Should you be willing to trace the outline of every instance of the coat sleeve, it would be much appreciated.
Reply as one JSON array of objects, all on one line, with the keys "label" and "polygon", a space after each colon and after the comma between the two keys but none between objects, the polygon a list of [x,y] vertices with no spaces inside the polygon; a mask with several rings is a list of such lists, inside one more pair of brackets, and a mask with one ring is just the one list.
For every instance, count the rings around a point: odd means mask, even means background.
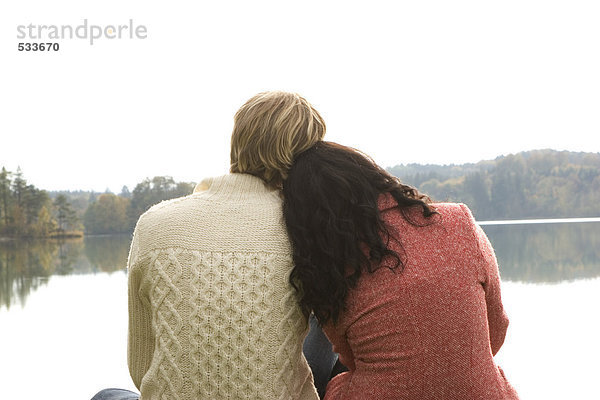
[{"label": "coat sleeve", "polygon": [[345,337],[339,335],[336,331],[336,329],[332,323],[328,323],[323,329],[324,332],[332,344],[333,350],[334,352],[339,354],[339,359],[341,363],[345,366],[352,372],[355,368],[354,355]]},{"label": "coat sleeve", "polygon": [[134,233],[129,254],[127,267],[128,273],[128,337],[127,354],[128,366],[133,382],[139,391],[142,379],[148,370],[153,356],[154,346],[154,337],[152,329],[151,311],[148,302],[143,299],[140,289],[145,268],[143,260],[140,253],[141,230],[140,221],[138,221]]},{"label": "coat sleeve", "polygon": [[478,248],[482,284],[485,294],[490,342],[493,356],[498,352],[504,342],[507,330],[509,324],[509,320],[503,306],[501,298],[501,284],[499,270],[497,260],[492,246],[483,230],[475,221],[469,209],[464,205],[462,205],[463,209],[470,219],[470,222],[475,233]]}]

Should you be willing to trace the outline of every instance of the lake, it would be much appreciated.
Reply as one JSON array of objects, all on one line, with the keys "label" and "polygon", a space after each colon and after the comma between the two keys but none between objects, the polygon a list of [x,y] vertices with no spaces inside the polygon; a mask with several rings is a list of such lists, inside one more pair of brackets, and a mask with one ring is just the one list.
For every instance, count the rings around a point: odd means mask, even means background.
[{"label": "lake", "polygon": [[[127,278],[125,268],[130,238],[129,234],[62,241],[0,241],[0,399],[88,399],[102,387],[120,387],[135,390],[128,374],[126,359],[127,321]],[[600,331],[600,221],[584,223],[482,225],[496,251],[501,270],[503,302],[511,320],[506,340],[496,359],[523,399],[600,399],[597,381],[600,376],[600,347],[597,343]]]}]

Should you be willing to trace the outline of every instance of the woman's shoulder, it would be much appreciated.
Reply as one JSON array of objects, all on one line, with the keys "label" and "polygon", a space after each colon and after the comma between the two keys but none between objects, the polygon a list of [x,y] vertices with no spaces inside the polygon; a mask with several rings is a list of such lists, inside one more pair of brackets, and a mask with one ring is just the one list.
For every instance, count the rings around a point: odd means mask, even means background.
[{"label": "woman's shoulder", "polygon": [[469,208],[466,204],[462,203],[446,202],[435,202],[430,204],[438,213],[451,217],[456,218],[468,219],[472,218],[472,214]]},{"label": "woman's shoulder", "polygon": [[382,198],[379,203],[381,212],[388,215],[383,217],[391,224],[400,224],[408,226],[414,226],[423,227],[428,226],[434,229],[440,228],[447,233],[452,232],[467,237],[472,237],[477,224],[469,207],[463,203],[441,202],[436,202],[428,204],[435,213],[430,216],[425,216],[423,207],[418,205],[409,207],[402,210],[398,209],[397,204],[394,199],[389,196],[389,198]]},{"label": "woman's shoulder", "polygon": [[[422,217],[423,213],[423,207],[419,205],[412,206],[405,209],[401,213],[404,217],[408,217],[411,221],[418,220],[428,225],[432,223],[451,224],[459,223],[474,224],[475,222],[472,212],[467,205],[463,203],[443,202],[434,202],[428,204],[436,213],[430,217]],[[398,210],[396,201],[390,193],[386,193],[381,195],[378,201],[378,207],[381,212],[393,210]]]},{"label": "woman's shoulder", "polygon": [[463,203],[442,202],[430,203],[430,205],[436,212],[439,217],[437,221],[446,226],[454,229],[461,228],[464,230],[471,230],[475,227],[476,223],[475,219],[469,207]]},{"label": "woman's shoulder", "polygon": [[481,230],[470,209],[465,203],[431,203],[432,207],[434,207],[439,214],[439,220],[448,237],[452,237],[452,240],[458,243],[469,244],[469,246],[477,247],[477,239],[480,235]]},{"label": "woman's shoulder", "polygon": [[470,209],[467,205],[463,203],[443,202],[436,202],[430,204],[438,213],[448,219],[456,220],[464,222],[474,222],[475,220],[472,213]]}]

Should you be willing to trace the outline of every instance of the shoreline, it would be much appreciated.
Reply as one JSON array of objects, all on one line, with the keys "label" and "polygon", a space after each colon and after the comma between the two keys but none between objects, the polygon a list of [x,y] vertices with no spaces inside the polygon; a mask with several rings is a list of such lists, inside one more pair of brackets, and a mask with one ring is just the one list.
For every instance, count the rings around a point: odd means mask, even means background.
[{"label": "shoreline", "polygon": [[83,238],[86,236],[83,231],[71,231],[58,234],[54,234],[46,236],[0,236],[0,242],[4,242],[16,240],[27,240],[34,239],[32,240],[41,239],[72,239]]}]

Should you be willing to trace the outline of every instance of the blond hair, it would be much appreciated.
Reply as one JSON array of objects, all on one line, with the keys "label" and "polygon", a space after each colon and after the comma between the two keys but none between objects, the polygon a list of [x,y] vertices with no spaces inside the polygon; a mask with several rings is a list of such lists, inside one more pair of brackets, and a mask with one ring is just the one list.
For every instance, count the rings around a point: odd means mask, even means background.
[{"label": "blond hair", "polygon": [[297,155],[311,147],[317,142],[323,139],[326,129],[325,122],[321,116],[306,99],[297,94],[279,91],[271,91],[257,94],[246,102],[236,113],[234,119],[234,127],[231,140],[231,172],[246,173],[261,177],[270,187],[280,187]]}]

